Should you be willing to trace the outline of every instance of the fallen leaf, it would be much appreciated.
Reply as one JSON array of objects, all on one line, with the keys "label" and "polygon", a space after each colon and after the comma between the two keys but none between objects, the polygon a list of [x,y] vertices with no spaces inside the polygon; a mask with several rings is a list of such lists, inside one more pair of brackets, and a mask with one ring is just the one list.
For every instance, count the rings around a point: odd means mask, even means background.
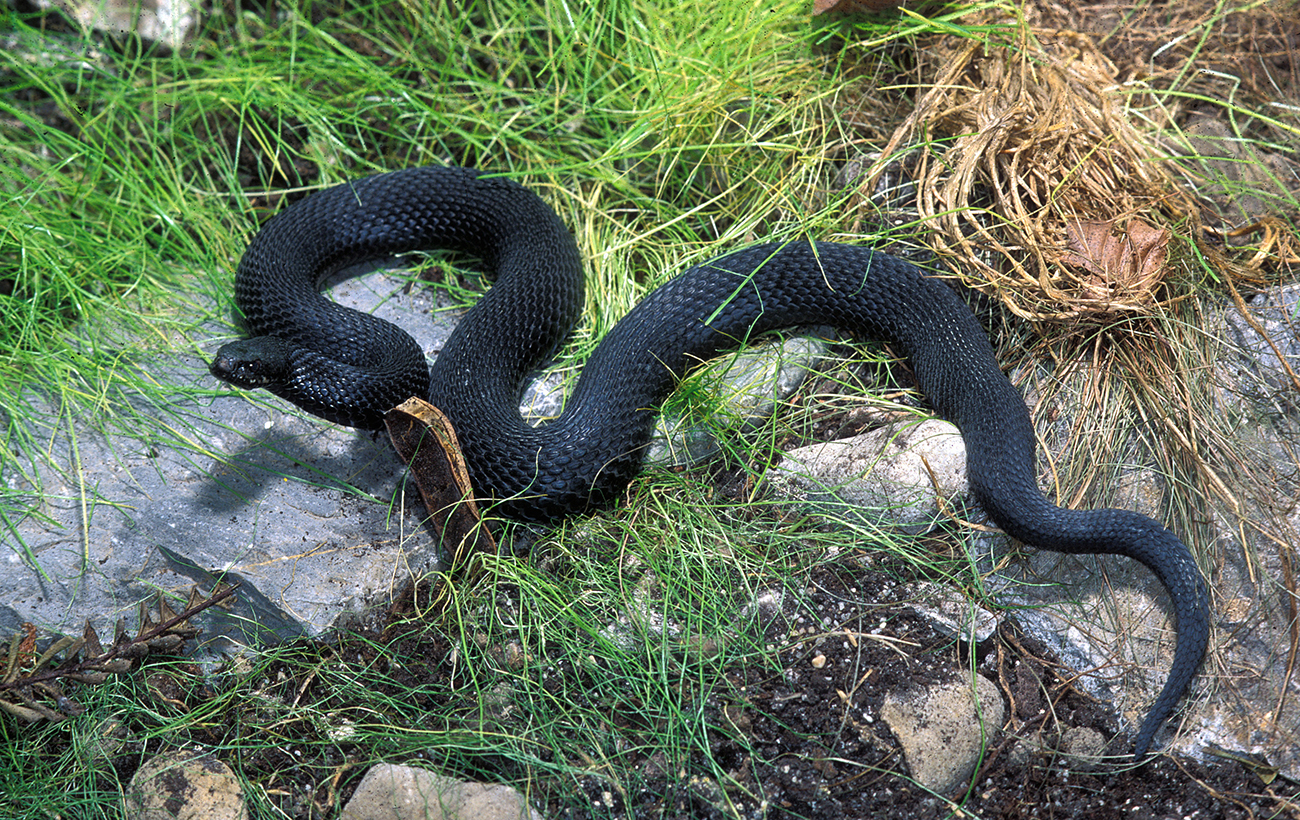
[{"label": "fallen leaf", "polygon": [[484,550],[495,553],[496,543],[490,531],[481,521],[467,467],[451,423],[440,410],[418,398],[412,398],[387,413],[385,423],[394,446],[400,458],[409,468],[430,516],[433,527],[442,540],[443,547],[452,558],[453,567],[460,566],[474,552]]},{"label": "fallen leaf", "polygon": [[1076,219],[1067,224],[1067,252],[1062,261],[1081,269],[1091,275],[1084,285],[1083,297],[1090,299],[1137,303],[1147,303],[1153,300],[1153,288],[1159,282],[1167,261],[1169,232],[1133,218],[1123,227],[1115,220],[1101,221]]}]

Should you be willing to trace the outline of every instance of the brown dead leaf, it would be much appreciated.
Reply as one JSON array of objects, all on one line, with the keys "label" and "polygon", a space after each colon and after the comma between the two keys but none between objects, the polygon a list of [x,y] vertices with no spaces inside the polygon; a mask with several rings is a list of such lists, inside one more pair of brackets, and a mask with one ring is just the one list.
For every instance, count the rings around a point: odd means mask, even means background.
[{"label": "brown dead leaf", "polygon": [[466,464],[450,420],[437,408],[420,399],[413,397],[385,414],[385,423],[391,440],[400,458],[409,468],[429,514],[430,524],[450,558],[450,569],[435,580],[433,596],[428,608],[434,612],[442,612],[455,603],[460,588],[472,588],[482,572],[481,562],[475,560],[478,556],[497,553],[496,540],[487,522],[481,519]]},{"label": "brown dead leaf", "polygon": [[1168,252],[1169,232],[1135,218],[1122,227],[1116,220],[1101,221],[1077,219],[1069,221],[1066,226],[1068,251],[1061,261],[1082,269],[1090,275],[1083,282],[1083,298],[1145,304],[1154,301],[1153,291],[1164,270]]},{"label": "brown dead leaf", "polygon": [[385,414],[385,422],[394,446],[403,462],[409,466],[436,531],[455,565],[460,565],[471,553],[482,550],[496,552],[496,544],[490,531],[482,525],[467,467],[452,425],[441,411],[418,398],[412,398]]},{"label": "brown dead leaf", "polygon": [[35,651],[37,635],[37,631],[34,625],[28,622],[23,622],[21,625],[23,632],[20,648],[20,652],[25,655],[34,655]]},{"label": "brown dead leaf", "polygon": [[89,618],[87,617],[83,634],[83,638],[88,658],[96,658],[104,654],[104,650],[98,636],[97,632],[93,627]]},{"label": "brown dead leaf", "polygon": [[25,622],[21,624],[22,631],[21,635],[15,635],[10,643],[9,651],[4,678],[7,682],[15,679],[24,671],[29,669],[35,656],[37,631],[33,624]]}]

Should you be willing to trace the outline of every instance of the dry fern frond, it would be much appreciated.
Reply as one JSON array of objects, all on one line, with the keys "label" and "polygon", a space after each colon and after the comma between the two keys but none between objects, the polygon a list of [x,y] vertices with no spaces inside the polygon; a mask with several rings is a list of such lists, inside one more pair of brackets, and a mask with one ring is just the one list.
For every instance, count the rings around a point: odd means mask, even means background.
[{"label": "dry fern frond", "polygon": [[130,671],[137,661],[155,653],[175,654],[183,649],[185,642],[196,637],[200,631],[189,620],[210,606],[220,604],[235,593],[237,586],[220,585],[206,598],[194,588],[183,611],[177,613],[161,594],[155,601],[157,621],[147,602],[140,602],[139,627],[134,637],[129,634],[123,620],[117,621],[113,645],[106,652],[96,631],[88,620],[80,637],[59,637],[38,655],[36,628],[29,623],[10,640],[0,684],[0,710],[26,722],[57,721],[83,712],[81,705],[64,691],[61,681],[93,685],[104,682],[111,675]]}]

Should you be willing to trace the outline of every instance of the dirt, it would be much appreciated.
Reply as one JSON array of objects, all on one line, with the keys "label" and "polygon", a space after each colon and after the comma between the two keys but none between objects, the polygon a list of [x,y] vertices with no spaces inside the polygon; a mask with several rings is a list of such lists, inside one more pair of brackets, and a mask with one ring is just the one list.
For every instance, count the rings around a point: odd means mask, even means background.
[{"label": "dirt", "polygon": [[[812,569],[800,587],[754,622],[757,651],[734,653],[681,649],[632,663],[661,663],[675,689],[667,697],[645,698],[617,676],[594,672],[579,650],[566,659],[520,650],[528,632],[510,626],[527,620],[518,589],[505,584],[466,598],[458,617],[433,623],[401,613],[394,622],[346,633],[333,645],[304,641],[273,650],[273,661],[251,672],[242,660],[214,680],[189,663],[165,663],[150,672],[142,698],[151,710],[212,714],[191,726],[189,741],[217,750],[280,816],[310,820],[331,816],[347,801],[374,759],[435,768],[447,776],[514,785],[550,820],[673,818],[1081,818],[1300,818],[1293,785],[1280,780],[1270,787],[1240,761],[1218,760],[1208,764],[1163,755],[1136,769],[1126,758],[1132,741],[1109,708],[1068,685],[1051,653],[1007,624],[975,647],[938,633],[911,608],[905,566],[852,550]],[[1008,726],[992,737],[985,759],[967,787],[952,794],[931,794],[912,781],[898,744],[880,716],[886,694],[969,678],[972,668],[997,685],[1008,706]],[[1080,729],[1105,737],[1107,758],[1070,764],[1049,750]],[[116,782],[127,782],[142,758],[134,744],[124,743],[110,756]],[[348,742],[349,722],[390,727],[391,749],[373,734],[360,745]],[[674,749],[693,749],[685,759],[667,759]],[[702,732],[685,743],[667,733]],[[545,564],[544,557],[523,555],[512,560]],[[572,649],[572,634],[556,640]],[[585,646],[600,653],[595,637]]]},{"label": "dirt", "polygon": [[[538,672],[558,696],[575,699],[574,710],[609,716],[603,730],[620,752],[617,769],[635,773],[636,785],[612,782],[592,760],[574,776],[549,776],[505,760],[488,761],[474,776],[529,783],[534,803],[550,818],[886,817],[933,818],[972,816],[983,818],[1205,818],[1300,817],[1300,808],[1273,794],[1259,778],[1237,762],[1208,765],[1164,756],[1136,769],[1125,759],[1132,737],[1118,732],[1114,713],[1068,685],[1056,672],[1060,663],[1039,645],[1005,625],[983,645],[971,647],[937,633],[899,598],[903,588],[892,574],[865,568],[855,555],[814,569],[798,607],[767,619],[765,641],[778,649],[773,662],[728,666],[706,693],[682,692],[683,708],[699,708],[697,725],[708,727],[708,757],[666,762],[656,741],[665,724],[635,710],[631,700],[573,685],[581,671],[552,666]],[[910,780],[898,745],[879,715],[886,694],[968,676],[972,650],[978,673],[996,682],[1010,706],[1011,731],[997,738],[967,791],[946,795],[930,794]],[[340,650],[342,657],[357,651],[369,665],[388,657],[421,658],[418,674],[393,692],[464,691],[464,662],[444,635],[426,629],[374,654],[375,636],[351,638]],[[1109,739],[1108,759],[1089,768],[1076,762],[1072,768],[1022,738],[1036,738],[1052,748],[1067,730],[1092,729]],[[535,713],[505,694],[492,710],[492,732],[527,735],[535,730]],[[477,692],[510,693],[514,673],[479,672]],[[484,698],[466,697],[467,722],[475,721]],[[508,589],[497,590],[498,604],[508,609],[518,598]],[[509,640],[488,648],[487,657],[507,658]],[[554,756],[583,754],[575,748],[554,748]],[[310,681],[299,697],[312,699]]]}]

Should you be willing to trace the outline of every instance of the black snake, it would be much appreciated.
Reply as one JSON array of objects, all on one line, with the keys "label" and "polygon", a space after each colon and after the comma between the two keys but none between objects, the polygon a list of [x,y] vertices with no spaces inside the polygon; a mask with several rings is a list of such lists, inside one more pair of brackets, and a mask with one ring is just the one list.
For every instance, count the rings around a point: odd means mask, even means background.
[{"label": "black snake", "polygon": [[[994,523],[1028,545],[1062,552],[1123,554],[1141,562],[1155,573],[1170,593],[1178,626],[1177,648],[1169,677],[1136,736],[1135,755],[1141,758],[1193,679],[1208,643],[1208,596],[1201,574],[1187,547],[1160,523],[1134,512],[1112,509],[1077,511],[1050,504],[1037,487],[1034,432],[1023,400],[1001,371],[981,325],[950,288],[907,263],[866,246],[803,241],[753,246],[696,266],[654,291],[607,334],[587,362],[560,418],[533,428],[518,415],[518,400],[525,379],[567,337],[578,318],[584,286],[581,257],[565,225],[549,206],[518,183],[459,168],[416,168],[368,177],[316,193],[270,219],[247,248],[236,273],[235,300],[251,338],[223,346],[210,365],[212,374],[239,387],[263,387],[317,416],[345,425],[375,430],[388,410],[412,396],[428,397],[455,424],[477,493],[498,502],[496,512],[521,520],[548,521],[613,501],[636,473],[660,403],[690,367],[768,330],[799,324],[830,324],[859,336],[893,341],[907,355],[919,386],[939,413],[959,427],[965,441],[970,487]],[[495,273],[495,283],[461,321],[430,370],[420,346],[404,331],[380,319],[339,306],[319,294],[320,281],[350,264],[408,250],[454,248],[481,256]]]}]

